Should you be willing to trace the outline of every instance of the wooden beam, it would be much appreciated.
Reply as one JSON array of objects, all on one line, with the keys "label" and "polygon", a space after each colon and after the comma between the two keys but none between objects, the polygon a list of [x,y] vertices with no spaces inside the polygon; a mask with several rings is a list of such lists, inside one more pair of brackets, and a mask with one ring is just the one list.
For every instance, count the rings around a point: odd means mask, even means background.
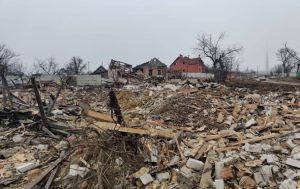
[{"label": "wooden beam", "polygon": [[195,159],[198,159],[202,157],[209,147],[209,144],[208,143],[204,143],[196,154]]},{"label": "wooden beam", "polygon": [[266,135],[258,137],[256,137],[252,139],[248,139],[237,142],[230,145],[231,146],[235,146],[247,143],[253,143],[268,139],[273,138],[277,138],[285,136],[291,134],[295,133],[300,132],[300,129],[295,129],[297,130],[288,131],[284,133],[281,134],[277,133],[273,133]]},{"label": "wooden beam", "polygon": [[38,89],[35,78],[33,76],[31,79],[32,87],[33,87],[36,99],[39,109],[39,110],[41,117],[42,122],[44,127],[48,128],[48,124],[46,116],[44,110],[43,105],[40,94],[38,90]]},{"label": "wooden beam", "polygon": [[212,164],[215,157],[215,151],[209,151],[204,167],[202,176],[201,177],[200,185],[199,185],[201,189],[206,189],[213,185],[212,176],[211,178],[212,168],[213,167]]},{"label": "wooden beam", "polygon": [[95,119],[99,121],[109,122],[114,123],[114,121],[112,117],[109,113],[101,113],[91,110],[89,105],[85,103],[81,102],[80,101],[79,106],[83,109],[82,113],[83,115],[88,116]]},{"label": "wooden beam", "polygon": [[63,152],[61,154],[60,158],[59,158],[51,165],[45,170],[40,174],[39,175],[39,176],[32,181],[23,186],[22,187],[22,188],[27,189],[31,189],[35,187],[40,181],[42,181],[45,176],[46,176],[62,162],[67,155],[66,155],[63,150]]},{"label": "wooden beam", "polygon": [[57,167],[53,170],[52,170],[51,174],[47,182],[46,183],[45,187],[43,188],[48,189],[49,189],[51,185],[58,170],[58,167]]},{"label": "wooden beam", "polygon": [[221,131],[223,132],[216,135],[205,135],[201,136],[205,139],[204,140],[208,141],[210,140],[214,140],[227,137],[231,136],[236,134],[237,133],[231,130],[227,130],[225,131]]},{"label": "wooden beam", "polygon": [[275,133],[271,133],[273,134],[263,135],[265,136],[256,137],[252,139],[250,139],[242,140],[242,141],[231,144],[230,146],[235,146],[247,143],[253,143],[268,139],[277,137],[281,134]]},{"label": "wooden beam", "polygon": [[59,96],[59,95],[61,92],[64,86],[64,82],[65,81],[61,80],[61,84],[59,88],[53,101],[50,105],[48,110],[47,113],[48,117],[51,113],[52,109],[53,109],[56,102]]},{"label": "wooden beam", "polygon": [[118,124],[105,122],[95,122],[89,126],[93,128],[95,128],[97,131],[101,132],[104,130],[118,131],[119,132],[135,134],[142,135],[155,136],[171,139],[173,139],[175,135],[176,134],[172,131],[168,131],[164,130],[154,129],[151,128],[146,130],[147,129],[139,129],[135,128],[123,127]]},{"label": "wooden beam", "polygon": [[106,113],[102,113],[96,112],[92,110],[83,110],[83,115],[88,116],[97,120],[107,122],[113,123],[114,121],[111,116],[110,114]]}]

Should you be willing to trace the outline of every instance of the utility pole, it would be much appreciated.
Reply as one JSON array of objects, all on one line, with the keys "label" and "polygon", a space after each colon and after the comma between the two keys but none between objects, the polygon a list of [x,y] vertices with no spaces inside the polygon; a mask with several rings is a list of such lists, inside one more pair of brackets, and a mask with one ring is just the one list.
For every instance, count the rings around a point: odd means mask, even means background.
[{"label": "utility pole", "polygon": [[266,69],[266,73],[270,72],[269,71],[269,57],[268,52],[268,48],[267,46],[266,53],[266,65],[265,63],[266,68],[264,69]]}]

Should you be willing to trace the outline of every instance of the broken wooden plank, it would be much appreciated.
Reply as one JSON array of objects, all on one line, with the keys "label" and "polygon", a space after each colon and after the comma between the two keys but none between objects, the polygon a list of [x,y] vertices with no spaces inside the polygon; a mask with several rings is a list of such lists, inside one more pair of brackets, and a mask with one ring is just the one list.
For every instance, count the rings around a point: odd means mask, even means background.
[{"label": "broken wooden plank", "polygon": [[191,155],[190,153],[191,157],[195,157],[199,152],[203,145],[205,145],[203,140],[200,140],[198,144],[200,146],[196,146],[198,147],[192,149],[191,151]]},{"label": "broken wooden plank", "polygon": [[19,101],[23,104],[27,105],[27,103],[20,98],[15,95],[10,91],[9,90],[10,95],[14,98]]},{"label": "broken wooden plank", "polygon": [[292,119],[300,119],[300,115],[299,115],[288,114],[284,115],[284,117]]},{"label": "broken wooden plank", "polygon": [[228,180],[234,178],[235,174],[234,173],[233,167],[235,166],[232,165],[228,165],[230,166],[224,166],[221,170],[221,178],[225,180]]},{"label": "broken wooden plank", "polygon": [[88,116],[95,119],[100,121],[109,122],[113,123],[114,121],[111,116],[110,114],[106,113],[101,113],[90,110],[85,110],[81,113],[83,113],[83,115]]},{"label": "broken wooden plank", "polygon": [[178,138],[180,138],[180,136],[182,132],[177,132],[175,135],[174,139],[176,143],[176,145],[180,154],[182,160],[185,161],[186,161],[186,159],[180,147],[180,144]]},{"label": "broken wooden plank", "polygon": [[252,125],[251,130],[258,132],[260,132],[273,126],[270,124],[269,125],[259,126],[253,126]]},{"label": "broken wooden plank", "polygon": [[214,149],[218,152],[222,152],[227,151],[238,150],[242,147],[239,146],[231,146],[233,147],[228,147],[218,148]]},{"label": "broken wooden plank", "polygon": [[195,159],[198,159],[202,157],[209,147],[209,145],[210,144],[206,143],[204,144],[203,144],[197,153],[197,156],[196,154]]},{"label": "broken wooden plank", "polygon": [[101,113],[91,110],[89,105],[85,103],[81,102],[80,102],[79,106],[83,109],[82,114],[86,116],[88,116],[95,119],[100,121],[109,122],[113,123],[114,121],[111,115],[112,114],[106,113]]},{"label": "broken wooden plank", "polygon": [[248,139],[237,142],[230,145],[231,146],[235,146],[247,143],[253,143],[268,139],[272,138],[276,138],[281,137],[295,133],[300,132],[300,129],[296,129],[296,130],[286,132],[281,134],[277,133],[273,133],[266,135],[258,137],[256,137],[252,139]]},{"label": "broken wooden plank", "polygon": [[32,76],[31,81],[34,91],[36,99],[39,109],[40,114],[41,116],[42,122],[44,127],[48,128],[48,124],[44,110],[43,105],[40,94],[38,90],[38,89],[35,78],[33,77]]},{"label": "broken wooden plank", "polygon": [[51,174],[48,180],[47,179],[47,183],[46,183],[44,188],[47,189],[49,189],[51,185],[58,170],[58,167],[57,167],[53,170],[52,170]]},{"label": "broken wooden plank", "polygon": [[204,167],[202,176],[201,177],[200,185],[199,186],[204,189],[208,188],[213,185],[212,176],[211,177],[212,171],[212,166],[213,168],[212,164],[215,157],[215,151],[209,151]]},{"label": "broken wooden plank", "polygon": [[42,126],[42,131],[43,131],[49,135],[51,137],[56,139],[60,139],[61,138],[55,135],[46,127]]},{"label": "broken wooden plank", "polygon": [[52,109],[53,109],[56,102],[59,96],[59,95],[61,92],[64,86],[64,81],[61,81],[61,84],[59,88],[53,101],[49,107],[47,113],[48,117],[51,113]]},{"label": "broken wooden plank", "polygon": [[175,134],[173,131],[169,131],[156,129],[150,128],[146,130],[147,129],[139,129],[135,128],[123,127],[118,124],[105,122],[94,122],[90,127],[94,128],[100,132],[101,132],[104,130],[118,131],[119,132],[135,134],[153,136],[157,136],[165,138],[172,139],[174,138]]},{"label": "broken wooden plank", "polygon": [[35,187],[38,183],[54,169],[66,158],[67,154],[64,153],[66,152],[62,152],[60,157],[51,165],[45,170],[36,178],[31,181],[31,182],[26,184],[26,185],[23,186],[24,189],[31,189]]},{"label": "broken wooden plank", "polygon": [[280,134],[276,133],[272,133],[270,134],[258,137],[252,138],[254,139],[250,139],[242,140],[242,141],[231,144],[231,146],[235,146],[247,143],[253,143],[268,139],[273,138],[280,136]]},{"label": "broken wooden plank", "polygon": [[202,136],[206,141],[219,139],[221,138],[225,138],[236,134],[237,133],[231,130],[225,130],[227,131],[223,131],[223,132],[216,135],[204,135]]}]

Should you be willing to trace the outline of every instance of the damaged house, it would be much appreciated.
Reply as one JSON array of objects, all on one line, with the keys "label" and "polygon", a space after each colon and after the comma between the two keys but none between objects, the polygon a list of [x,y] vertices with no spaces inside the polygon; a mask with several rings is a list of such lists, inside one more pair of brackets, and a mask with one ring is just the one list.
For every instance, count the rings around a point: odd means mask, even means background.
[{"label": "damaged house", "polygon": [[101,75],[101,77],[106,78],[108,78],[108,71],[109,70],[105,69],[102,65],[98,67],[91,75]]},{"label": "damaged house", "polygon": [[108,77],[114,80],[115,81],[119,81],[123,79],[128,79],[129,74],[131,74],[132,70],[132,65],[130,64],[119,61],[114,60],[112,59],[110,63],[108,73]]},{"label": "damaged house", "polygon": [[167,70],[167,65],[163,63],[157,58],[152,58],[150,61],[146,62],[135,67],[133,69],[134,72],[139,75],[143,75],[145,77],[152,77],[163,78],[166,76]]}]

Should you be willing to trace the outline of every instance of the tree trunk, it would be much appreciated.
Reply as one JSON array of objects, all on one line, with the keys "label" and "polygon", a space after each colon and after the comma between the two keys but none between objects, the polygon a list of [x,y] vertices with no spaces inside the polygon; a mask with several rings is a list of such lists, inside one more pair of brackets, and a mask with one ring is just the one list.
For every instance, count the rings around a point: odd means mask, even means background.
[{"label": "tree trunk", "polygon": [[[2,90],[3,100],[2,104],[3,108],[2,106],[3,110],[6,108],[7,103],[7,99],[5,87],[3,79],[2,80]],[[2,76],[1,78],[3,78]]]},{"label": "tree trunk", "polygon": [[222,82],[226,81],[228,73],[227,71],[221,70],[216,70],[214,71],[215,79],[217,82]]},{"label": "tree trunk", "polygon": [[3,99],[3,109],[6,108],[7,104],[7,97],[8,97],[10,104],[9,103],[11,109],[13,106],[12,97],[10,93],[8,88],[8,84],[6,79],[3,73],[2,75],[1,75],[2,83]]}]

